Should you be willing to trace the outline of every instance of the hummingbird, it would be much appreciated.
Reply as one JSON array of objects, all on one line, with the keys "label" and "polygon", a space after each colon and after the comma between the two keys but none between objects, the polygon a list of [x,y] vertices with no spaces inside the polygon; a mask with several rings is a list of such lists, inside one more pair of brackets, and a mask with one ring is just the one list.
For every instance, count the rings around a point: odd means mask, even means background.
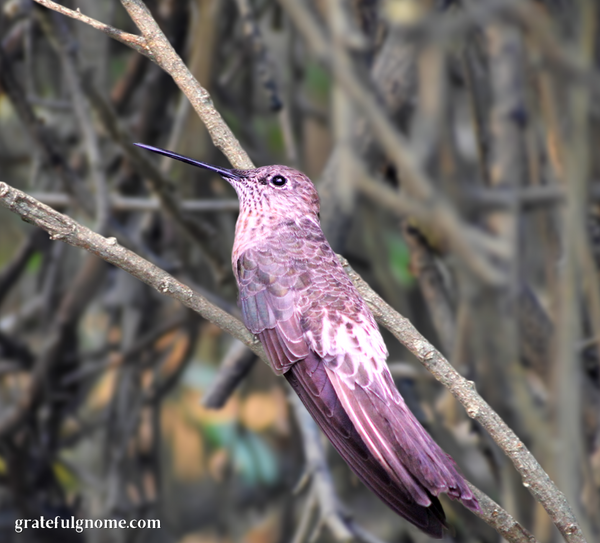
[{"label": "hummingbird", "polygon": [[239,301],[244,324],[262,343],[273,371],[284,376],[328,439],[360,480],[394,511],[432,537],[441,539],[447,523],[438,495],[443,492],[475,512],[480,510],[479,504],[451,457],[439,447],[411,412],[397,389],[386,364],[387,349],[371,311],[352,283],[325,237],[320,225],[318,193],[310,179],[298,170],[282,165],[271,165],[248,170],[228,169],[210,165],[164,149],[137,143],[139,147],[217,173],[234,187],[240,202],[232,255],[232,266],[239,290]]}]

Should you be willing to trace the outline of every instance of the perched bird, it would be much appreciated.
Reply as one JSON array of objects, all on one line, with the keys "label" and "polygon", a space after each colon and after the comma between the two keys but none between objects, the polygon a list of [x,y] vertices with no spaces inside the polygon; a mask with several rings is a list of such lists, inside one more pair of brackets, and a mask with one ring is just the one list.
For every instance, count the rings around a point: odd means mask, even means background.
[{"label": "perched bird", "polygon": [[233,270],[239,287],[239,300],[245,326],[260,339],[275,373],[286,378],[316,422],[357,476],[393,510],[431,536],[441,539],[446,517],[437,496],[446,493],[472,510],[479,511],[479,505],[451,457],[441,450],[407,407],[396,387],[386,364],[387,351],[373,315],[345,272],[319,226],[319,195],[308,177],[289,167],[277,165],[248,170],[226,169],[209,165],[159,148],[135,144],[146,149],[218,173],[233,186],[240,200],[232,257]]}]

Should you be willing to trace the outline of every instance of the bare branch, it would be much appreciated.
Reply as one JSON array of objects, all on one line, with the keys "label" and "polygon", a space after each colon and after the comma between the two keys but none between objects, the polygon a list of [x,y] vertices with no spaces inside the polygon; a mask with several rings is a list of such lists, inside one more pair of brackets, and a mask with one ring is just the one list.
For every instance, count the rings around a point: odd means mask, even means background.
[{"label": "bare branch", "polygon": [[[34,364],[31,374],[31,379],[26,390],[15,404],[0,418],[0,439],[5,437],[19,429],[38,404],[43,394],[48,381],[50,372],[60,359],[72,326],[94,295],[106,270],[104,261],[88,256],[78,274],[74,279],[71,287],[63,297],[51,326],[44,340],[44,345]],[[2,193],[4,184],[0,182],[0,196]]]},{"label": "bare branch", "polygon": [[537,539],[522,526],[509,514],[496,503],[480,490],[473,485],[468,483],[471,490],[478,500],[482,510],[482,513],[474,513],[491,526],[508,541],[516,543],[536,543]]},{"label": "bare branch", "polygon": [[524,485],[544,507],[567,541],[574,543],[585,543],[585,538],[564,496],[528,449],[492,408],[477,394],[474,383],[463,378],[449,363],[434,346],[419,333],[409,320],[399,314],[374,292],[346,262],[342,261],[346,271],[373,312],[377,321],[391,332],[464,406],[469,417],[479,422],[510,459],[521,476]]},{"label": "bare branch", "polygon": [[[391,187],[373,178],[361,164],[355,162],[354,167],[357,171],[355,178],[358,190],[383,207],[399,214],[404,217],[408,216],[425,221],[431,220],[434,213],[427,203],[395,190]],[[469,265],[477,266],[474,260],[476,253],[480,250],[500,258],[508,257],[508,248],[504,241],[484,234],[470,225],[463,225],[460,235],[468,241],[464,245],[464,251],[454,247]],[[443,237],[453,226],[442,216],[436,216],[432,225],[435,232]]]},{"label": "bare branch", "polygon": [[214,246],[214,228],[206,222],[182,213],[179,200],[176,196],[172,182],[156,167],[147,154],[131,143],[133,138],[123,126],[116,114],[111,107],[98,92],[89,79],[83,83],[86,92],[101,121],[108,132],[122,148],[130,160],[136,165],[137,169],[149,183],[152,190],[159,198],[162,206],[193,242],[197,243],[202,249],[213,269],[217,281],[221,281],[225,273],[225,265]]},{"label": "bare branch", "polygon": [[327,526],[337,541],[347,541],[352,539],[352,534],[341,511],[333,486],[333,482],[326,462],[319,429],[297,395],[292,393],[289,397],[294,410],[294,414],[302,434],[307,473],[311,477],[311,481],[318,500],[320,512],[320,524]]},{"label": "bare branch", "polygon": [[256,360],[256,355],[240,342],[236,341],[229,349],[222,361],[217,376],[213,381],[210,388],[205,394],[202,400],[202,404],[206,407],[216,409],[223,407],[231,395],[253,367]]},{"label": "bare branch", "polygon": [[140,0],[121,0],[122,4],[142,33],[145,39],[151,59],[173,77],[175,82],[191,102],[196,112],[205,125],[211,136],[214,145],[224,153],[235,168],[242,169],[249,169],[253,167],[252,162],[247,154],[213,105],[210,95],[193,76],[187,67],[176,53],[144,3]]},{"label": "bare branch", "polygon": [[[0,205],[19,215],[22,219],[48,231],[52,240],[59,240],[74,246],[82,248],[129,273],[158,291],[179,301],[239,340],[263,360],[267,360],[261,344],[245,327],[239,320],[222,310],[164,271],[118,244],[116,238],[105,238],[5,183],[0,181]],[[343,261],[346,270],[381,324],[387,328],[424,364],[426,368],[466,406],[468,414],[483,424],[494,438],[513,460],[524,477],[524,484],[530,484],[555,514],[558,523],[568,518],[568,505],[552,508],[562,495],[554,487],[530,453],[506,425],[476,393],[473,384],[462,378],[432,345],[416,331],[410,322],[392,309]],[[318,476],[314,484],[320,485],[317,492],[321,509],[321,517],[340,540],[349,539],[352,530],[343,520],[330,483]],[[517,522],[491,500],[487,499],[490,508],[483,509],[484,520],[497,529],[511,542],[519,543],[536,540],[523,538],[527,533]],[[310,425],[316,430],[316,424],[309,417],[310,424],[304,424],[304,431],[310,432]],[[319,458],[320,454],[307,451],[307,458]],[[584,539],[572,539],[577,543],[583,543]]]},{"label": "bare branch", "polygon": [[[392,124],[386,114],[366,87],[356,76],[348,63],[336,63],[333,73],[346,92],[362,111],[386,153],[397,169],[409,195],[429,207],[428,221],[433,221],[438,225],[444,224],[444,229],[449,242],[459,255],[467,259],[476,273],[487,283],[499,285],[505,282],[506,277],[496,266],[489,261],[484,253],[473,250],[464,231],[464,226],[456,212],[442,196],[434,190],[434,185],[425,173],[412,152],[410,143]],[[332,65],[331,46],[310,14],[303,3],[297,0],[279,0],[317,57],[327,65]]]},{"label": "bare branch", "polygon": [[[21,246],[11,262],[5,265],[0,274],[0,306],[5,297],[26,268],[27,263],[36,250],[39,250],[48,243],[46,234],[42,231],[38,230],[31,233]],[[65,194],[65,199],[68,203],[68,198]]]},{"label": "bare branch", "polygon": [[71,43],[72,39],[68,32],[68,28],[64,26],[57,32],[48,13],[44,11],[38,18],[47,38],[60,58],[70,92],[74,110],[85,147],[89,167],[95,191],[96,204],[95,208],[96,222],[95,230],[101,233],[105,233],[109,220],[109,207],[107,182],[100,151],[97,132],[95,131],[89,105],[83,91],[82,77],[74,57],[74,49]]},{"label": "bare branch", "polygon": [[432,253],[432,251],[419,233],[404,219],[401,223],[402,234],[411,254],[411,268],[418,280],[421,292],[426,303],[444,352],[449,356],[454,352],[456,333],[456,325],[453,313],[453,309],[444,279]]},{"label": "bare branch", "polygon": [[209,131],[214,145],[224,153],[235,168],[242,169],[248,169],[253,167],[252,162],[247,154],[213,105],[210,95],[197,81],[177,54],[143,2],[139,0],[122,0],[121,2],[142,33],[143,37],[128,34],[73,11],[48,0],[34,0],[39,4],[90,25],[104,32],[148,57],[171,75],[176,83],[192,104],[195,110]]},{"label": "bare branch", "polygon": [[103,23],[92,18],[82,14],[79,8],[75,11],[70,9],[50,0],[33,0],[37,3],[47,8],[84,23],[102,32],[128,46],[145,56],[151,57],[147,47],[146,41],[143,37],[128,33],[111,26]]},{"label": "bare branch", "polygon": [[70,218],[37,201],[30,196],[0,181],[0,204],[17,214],[23,219],[49,232],[51,239],[63,241],[73,246],[82,248],[116,266],[126,271],[163,294],[171,296],[244,343],[261,358],[266,359],[263,349],[258,341],[244,326],[241,322],[196,293],[169,274],[127,249],[119,245],[116,238],[106,238],[94,232]]},{"label": "bare branch", "polygon": [[[161,209],[161,202],[158,198],[145,197],[125,196],[117,194],[113,194],[109,196],[109,202],[113,212],[132,211],[157,211]],[[239,207],[239,203],[237,199],[200,199],[196,200],[184,200],[179,203],[180,209],[187,212],[207,212],[238,211]],[[38,193],[29,193],[32,197],[49,206],[60,209],[67,207],[70,203],[69,196],[64,193],[49,193],[40,192]]]}]

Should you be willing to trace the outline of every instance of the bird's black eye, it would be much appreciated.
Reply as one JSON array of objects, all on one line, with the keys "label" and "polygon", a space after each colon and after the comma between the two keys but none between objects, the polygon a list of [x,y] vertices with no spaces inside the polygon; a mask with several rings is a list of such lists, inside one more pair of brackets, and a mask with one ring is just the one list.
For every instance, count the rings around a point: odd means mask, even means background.
[{"label": "bird's black eye", "polygon": [[287,183],[287,179],[284,176],[280,175],[275,175],[271,180],[271,184],[277,187],[281,187],[285,185]]}]

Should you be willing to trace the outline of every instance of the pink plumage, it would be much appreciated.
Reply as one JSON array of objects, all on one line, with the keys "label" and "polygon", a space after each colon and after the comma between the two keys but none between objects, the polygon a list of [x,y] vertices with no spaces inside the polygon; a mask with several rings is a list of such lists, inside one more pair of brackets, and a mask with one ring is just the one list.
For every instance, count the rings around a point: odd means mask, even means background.
[{"label": "pink plumage", "polygon": [[258,336],[276,373],[285,376],[317,423],[343,458],[362,481],[396,512],[433,537],[441,538],[446,518],[437,496],[444,492],[476,512],[480,506],[452,459],[433,440],[407,407],[386,366],[387,351],[372,314],[346,274],[320,228],[318,194],[311,181],[302,173],[285,166],[270,166],[244,171],[218,168],[157,148],[141,145],[145,148],[221,174],[235,189],[240,200],[240,213],[237,221],[232,263],[239,290],[239,299],[245,326]]}]

